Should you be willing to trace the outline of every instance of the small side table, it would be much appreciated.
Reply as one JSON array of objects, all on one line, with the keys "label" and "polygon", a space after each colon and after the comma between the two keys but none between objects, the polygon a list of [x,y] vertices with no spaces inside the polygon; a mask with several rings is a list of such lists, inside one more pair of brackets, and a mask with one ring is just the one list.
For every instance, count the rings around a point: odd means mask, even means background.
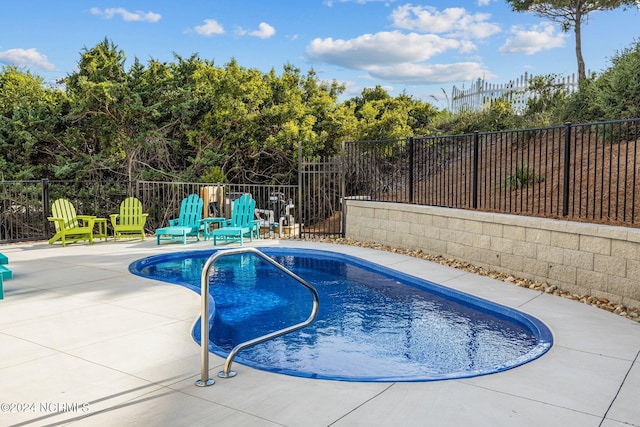
[{"label": "small side table", "polygon": [[94,224],[97,226],[97,232],[93,234],[94,238],[102,239],[106,241],[108,236],[107,233],[107,218],[95,218]]},{"label": "small side table", "polygon": [[209,217],[201,219],[201,223],[203,224],[203,236],[205,241],[212,236],[212,231],[214,230],[213,225],[216,224],[218,228],[222,227],[224,222],[228,220],[223,217]]}]

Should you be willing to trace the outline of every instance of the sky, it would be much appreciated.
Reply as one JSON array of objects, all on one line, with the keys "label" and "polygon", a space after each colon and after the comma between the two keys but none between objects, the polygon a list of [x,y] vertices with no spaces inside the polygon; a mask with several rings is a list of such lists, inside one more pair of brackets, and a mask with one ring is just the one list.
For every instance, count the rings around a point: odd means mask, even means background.
[{"label": "sky", "polygon": [[[404,93],[443,108],[443,92],[451,93],[452,87],[465,88],[480,78],[492,84],[504,84],[525,74],[570,76],[577,72],[573,31],[563,32],[558,24],[529,13],[513,12],[505,0],[437,0],[423,1],[385,0],[109,0],[26,0],[20,1],[0,0],[0,66],[13,65],[41,76],[50,83],[76,71],[83,49],[90,49],[107,38],[125,53],[127,70],[136,58],[145,65],[150,59],[174,63],[176,54],[186,59],[195,54],[221,67],[234,58],[242,67],[281,73],[284,65],[291,64],[305,73],[312,68],[320,80],[337,81],[346,87],[344,98],[359,96],[364,88],[383,87],[393,96]],[[582,47],[587,69],[599,73],[608,68],[614,55],[640,40],[640,11],[633,9],[591,13],[582,29]]]}]

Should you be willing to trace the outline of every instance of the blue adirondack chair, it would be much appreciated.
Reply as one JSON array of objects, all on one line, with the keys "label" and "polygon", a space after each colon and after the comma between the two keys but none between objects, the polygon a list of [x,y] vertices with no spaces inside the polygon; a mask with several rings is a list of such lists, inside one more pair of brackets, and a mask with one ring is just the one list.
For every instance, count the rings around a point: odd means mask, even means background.
[{"label": "blue adirondack chair", "polygon": [[1,301],[4,297],[3,280],[11,279],[13,277],[13,273],[9,268],[1,264],[8,264],[8,257],[1,253],[0,254],[0,299]]},{"label": "blue adirondack chair", "polygon": [[179,218],[175,219],[169,219],[169,227],[160,228],[155,230],[158,246],[161,240],[181,240],[186,245],[187,241],[187,237],[195,236],[198,242],[203,209],[203,200],[196,194],[192,194],[182,200]]},{"label": "blue adirondack chair", "polygon": [[239,241],[242,247],[244,237],[248,235],[250,240],[253,240],[254,221],[255,201],[250,194],[244,194],[234,201],[231,218],[221,225],[223,226],[211,232],[214,245],[217,245],[217,240],[235,241]]}]

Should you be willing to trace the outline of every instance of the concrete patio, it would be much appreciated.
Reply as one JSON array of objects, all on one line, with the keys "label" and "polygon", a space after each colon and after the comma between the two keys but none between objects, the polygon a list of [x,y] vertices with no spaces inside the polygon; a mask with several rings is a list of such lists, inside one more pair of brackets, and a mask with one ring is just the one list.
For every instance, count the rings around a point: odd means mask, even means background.
[{"label": "concrete patio", "polygon": [[194,385],[200,370],[200,348],[192,339],[191,330],[200,308],[200,296],[183,287],[133,276],[128,271],[129,263],[152,254],[213,247],[211,242],[157,245],[153,237],[142,242],[133,240],[72,244],[65,248],[41,242],[0,246],[0,251],[8,256],[14,278],[4,282],[5,299],[0,301],[0,426],[86,425],[91,426],[139,425],[150,426],[424,426],[640,426],[640,324],[587,305],[515,286],[407,256],[363,248],[299,241],[259,240],[252,244],[319,248],[350,254],[515,308],[535,316],[547,324],[554,334],[554,347],[542,357],[518,368],[491,375],[457,380],[409,383],[361,383],[315,380],[272,374],[234,363],[238,376],[229,380],[216,378],[225,360],[210,354],[210,371],[217,384],[203,389]]}]

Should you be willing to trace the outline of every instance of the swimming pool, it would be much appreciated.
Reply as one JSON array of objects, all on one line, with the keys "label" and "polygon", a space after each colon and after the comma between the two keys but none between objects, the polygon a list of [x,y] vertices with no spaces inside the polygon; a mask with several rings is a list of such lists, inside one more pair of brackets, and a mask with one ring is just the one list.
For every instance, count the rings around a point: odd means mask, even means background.
[{"label": "swimming pool", "polygon": [[[265,370],[302,377],[350,381],[428,381],[485,375],[513,368],[540,357],[552,347],[552,336],[547,327],[537,319],[522,312],[481,299],[354,257],[329,251],[263,247],[261,251],[316,287],[320,296],[320,308],[315,322],[304,329],[243,350],[236,357],[235,362]],[[262,259],[252,254],[239,254],[220,258],[210,277],[210,293],[215,303],[210,322],[209,351],[225,358],[231,349],[239,343],[302,321],[308,317],[312,298],[307,290]],[[199,293],[202,267],[215,250],[182,252],[149,257],[131,264],[130,271],[135,274],[185,286]],[[193,330],[194,339],[199,342],[200,323]]]}]

